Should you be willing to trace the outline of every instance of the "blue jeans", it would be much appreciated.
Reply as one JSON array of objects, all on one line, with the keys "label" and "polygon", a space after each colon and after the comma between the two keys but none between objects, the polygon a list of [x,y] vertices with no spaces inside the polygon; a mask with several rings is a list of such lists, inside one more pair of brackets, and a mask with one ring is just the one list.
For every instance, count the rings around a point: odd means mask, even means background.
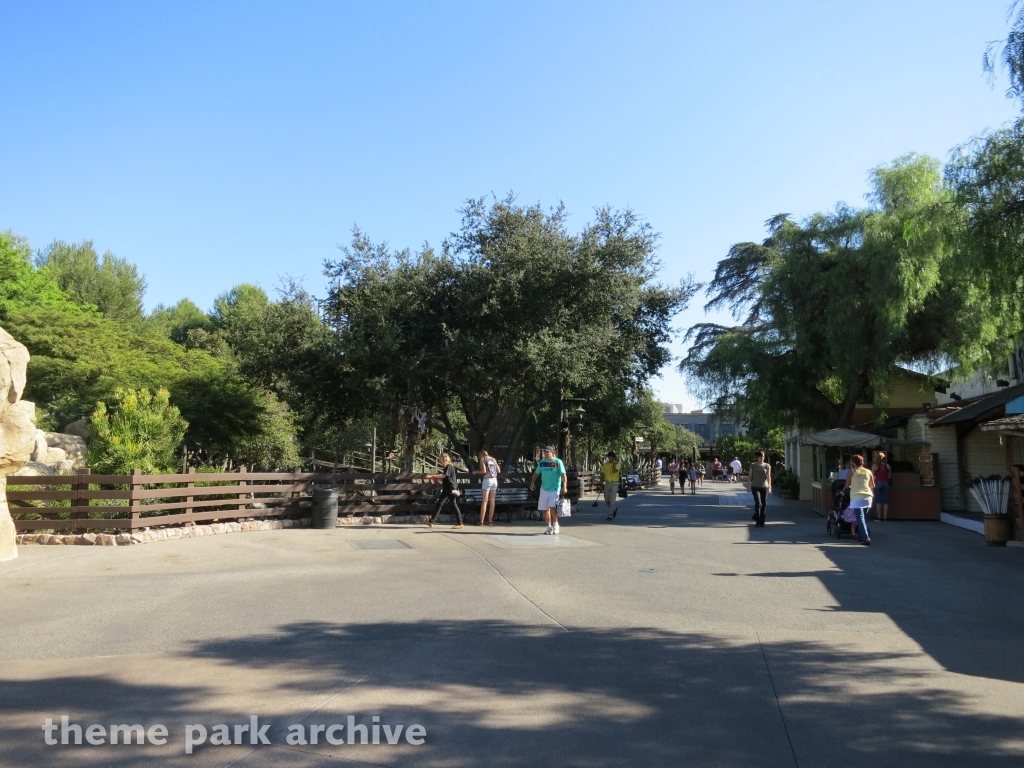
[{"label": "blue jeans", "polygon": [[763,526],[765,522],[766,499],[767,487],[752,487],[751,491],[753,495],[755,511],[755,520],[758,526]]},{"label": "blue jeans", "polygon": [[869,531],[867,525],[867,514],[870,510],[870,507],[860,507],[854,509],[857,515],[857,535],[859,540],[862,541],[870,540]]}]

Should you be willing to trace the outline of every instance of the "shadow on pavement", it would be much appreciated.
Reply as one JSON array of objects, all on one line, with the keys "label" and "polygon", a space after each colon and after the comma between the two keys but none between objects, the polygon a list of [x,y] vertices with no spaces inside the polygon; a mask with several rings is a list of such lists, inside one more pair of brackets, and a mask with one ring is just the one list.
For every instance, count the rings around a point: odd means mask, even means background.
[{"label": "shadow on pavement", "polygon": [[[181,755],[181,728],[185,722],[244,722],[251,713],[275,724],[272,742],[284,744],[282,729],[312,709],[285,711],[274,700],[306,692],[321,707],[304,722],[335,723],[352,713],[366,723],[375,714],[385,723],[423,723],[429,735],[424,747],[348,746],[305,747],[301,753],[281,746],[262,747],[251,755],[231,753],[238,765],[315,765],[328,756],[380,765],[511,766],[565,765],[595,768],[628,765],[824,766],[1020,766],[1021,710],[985,714],[972,708],[971,695],[945,685],[928,658],[914,649],[860,650],[831,642],[763,641],[752,633],[732,635],[679,634],[639,629],[560,632],[498,622],[437,622],[348,625],[312,622],[290,624],[269,635],[226,639],[197,645],[188,656],[276,680],[275,693],[236,712],[209,706],[212,688],[181,685],[140,686],[121,680],[68,677],[44,681],[2,683],[3,738],[0,763],[11,768],[42,765],[115,766],[227,763],[228,753],[205,747],[189,758]],[[11,715],[26,711],[70,712],[78,722],[166,722],[174,749],[43,747],[38,722],[13,726]],[[377,659],[355,661],[355,650],[369,646],[380,651]],[[320,680],[315,686],[295,681],[312,670]]]}]

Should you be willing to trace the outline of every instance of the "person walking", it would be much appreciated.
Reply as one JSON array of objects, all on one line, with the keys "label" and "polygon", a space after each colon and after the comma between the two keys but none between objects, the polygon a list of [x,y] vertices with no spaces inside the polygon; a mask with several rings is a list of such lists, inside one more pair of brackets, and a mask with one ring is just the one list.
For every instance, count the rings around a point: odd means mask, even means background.
[{"label": "person walking", "polygon": [[445,504],[450,502],[457,516],[457,523],[452,529],[460,529],[464,527],[461,511],[457,500],[461,493],[458,489],[456,469],[448,452],[443,452],[440,457],[443,470],[442,474],[434,475],[430,479],[442,481],[442,488],[438,498],[432,518],[427,523],[428,527],[432,527],[437,520]]},{"label": "person walking", "polygon": [[702,488],[703,486],[703,481],[706,474],[706,468],[704,463],[701,461],[697,463],[698,482],[698,486]]},{"label": "person walking", "polygon": [[[677,476],[679,475],[681,463],[674,456],[668,467],[670,490],[672,495],[674,495],[676,486]],[[681,485],[680,492],[682,493],[684,489]]]},{"label": "person walking", "polygon": [[687,471],[691,495],[695,495],[698,476],[696,465],[691,463]]},{"label": "person walking", "polygon": [[616,452],[612,451],[607,454],[606,461],[602,464],[601,469],[604,485],[604,498],[609,510],[607,520],[611,520],[615,518],[617,513],[617,505],[620,477],[620,467]]},{"label": "person walking", "polygon": [[732,471],[731,478],[730,478],[732,482],[737,482],[741,473],[743,469],[742,463],[740,462],[739,457],[734,457],[734,458],[730,465]]},{"label": "person walking", "polygon": [[717,457],[714,460],[712,467],[712,477],[713,481],[719,481],[722,476],[723,465]]},{"label": "person walking", "polygon": [[873,473],[864,467],[864,459],[860,454],[852,456],[851,468],[847,475],[845,485],[850,491],[850,509],[854,510],[857,516],[857,537],[863,545],[870,545],[871,541],[867,523],[867,513],[872,505],[875,483]]},{"label": "person walking", "polygon": [[538,464],[531,478],[530,491],[534,490],[537,478],[540,478],[541,487],[538,502],[538,510],[544,512],[547,529],[544,534],[559,534],[559,526],[557,512],[557,503],[561,495],[567,492],[567,472],[561,459],[555,457],[555,448],[547,445],[544,449],[544,457]]},{"label": "person walking", "polygon": [[481,486],[480,526],[487,525],[494,526],[494,513],[497,487],[500,468],[497,461],[485,450],[481,450],[479,456],[479,469],[476,474],[483,475]]},{"label": "person walking", "polygon": [[767,496],[771,489],[771,466],[765,462],[765,456],[763,452],[758,452],[755,461],[750,468],[750,488],[754,501],[754,514],[753,518],[756,527],[764,527],[765,523],[766,502]]},{"label": "person walking", "polygon": [[875,483],[874,494],[874,516],[876,520],[885,521],[887,517],[889,504],[889,496],[892,473],[891,467],[886,460],[886,454],[878,451],[873,468],[873,474]]}]

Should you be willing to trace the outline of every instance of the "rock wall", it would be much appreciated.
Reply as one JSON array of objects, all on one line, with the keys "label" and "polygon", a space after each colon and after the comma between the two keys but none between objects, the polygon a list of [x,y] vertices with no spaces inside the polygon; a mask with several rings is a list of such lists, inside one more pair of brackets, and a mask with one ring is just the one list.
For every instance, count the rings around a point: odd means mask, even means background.
[{"label": "rock wall", "polygon": [[14,524],[9,511],[6,496],[6,476],[16,472],[29,462],[37,448],[37,430],[35,426],[35,408],[33,403],[21,400],[25,387],[29,354],[26,348],[7,333],[4,329],[0,328],[0,562],[17,558]]}]

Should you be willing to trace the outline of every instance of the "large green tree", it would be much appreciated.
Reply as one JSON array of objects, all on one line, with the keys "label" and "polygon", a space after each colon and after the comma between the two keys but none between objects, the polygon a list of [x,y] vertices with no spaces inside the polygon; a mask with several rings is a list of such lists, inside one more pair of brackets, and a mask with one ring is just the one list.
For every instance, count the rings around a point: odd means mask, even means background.
[{"label": "large green tree", "polygon": [[467,202],[461,228],[447,239],[440,254],[427,247],[416,254],[376,246],[358,232],[340,260],[326,266],[336,285],[327,312],[338,331],[349,401],[405,414],[422,404],[435,427],[457,443],[466,442],[474,453],[483,447],[510,461],[516,458],[522,435],[539,408],[563,396],[580,396],[592,388],[638,389],[669,360],[667,343],[671,317],[693,293],[691,284],[669,288],[657,283],[656,234],[632,213],[602,209],[578,235],[568,232],[565,210],[518,205],[511,196],[488,205],[483,199]]},{"label": "large green tree", "polygon": [[807,426],[850,427],[857,403],[870,401],[884,408],[887,381],[901,366],[935,359],[964,336],[972,318],[968,296],[947,273],[959,219],[950,191],[942,182],[939,162],[929,157],[909,155],[871,172],[872,193],[869,206],[858,210],[844,205],[799,222],[783,214],[768,221],[769,236],[761,243],[737,243],[720,263],[709,287],[709,308],[728,307],[742,323],[734,327],[705,323],[689,329],[694,343],[681,365],[697,394],[714,404],[715,410],[772,425],[790,424],[795,419]]},{"label": "large green tree", "polygon": [[43,268],[47,271],[70,299],[80,304],[96,306],[103,315],[116,320],[133,322],[141,320],[143,316],[142,302],[146,288],[146,282],[135,265],[108,251],[100,258],[90,240],[75,244],[56,241],[36,255],[36,266]]},{"label": "large green tree", "polygon": [[[945,170],[946,181],[954,191],[963,216],[963,226],[959,229],[955,258],[956,273],[963,292],[968,293],[976,310],[972,315],[973,332],[962,337],[949,349],[950,357],[968,371],[980,366],[996,371],[1004,368],[1007,355],[1018,342],[1024,327],[1024,115],[1002,127],[975,138],[954,149]],[[1024,4],[1013,2],[1008,11],[1011,28],[1006,40],[990,44],[982,64],[994,83],[1001,64],[1008,78],[1007,97],[1024,107]]]},{"label": "large green tree", "polygon": [[[179,410],[189,425],[183,441],[208,461],[259,464],[254,458],[281,463],[262,464],[261,468],[293,467],[295,462],[292,420],[281,416],[279,405],[267,397],[268,393],[246,380],[233,357],[215,355],[203,349],[189,349],[162,334],[160,323],[141,322],[131,313],[121,319],[102,313],[93,301],[73,301],[57,282],[50,266],[33,267],[30,248],[25,240],[8,232],[0,234],[0,324],[31,352],[26,398],[38,404],[44,428],[57,429],[74,419],[92,414],[98,402],[114,402],[117,391],[168,390],[171,404]],[[262,448],[271,437],[280,441],[277,450]]]}]

